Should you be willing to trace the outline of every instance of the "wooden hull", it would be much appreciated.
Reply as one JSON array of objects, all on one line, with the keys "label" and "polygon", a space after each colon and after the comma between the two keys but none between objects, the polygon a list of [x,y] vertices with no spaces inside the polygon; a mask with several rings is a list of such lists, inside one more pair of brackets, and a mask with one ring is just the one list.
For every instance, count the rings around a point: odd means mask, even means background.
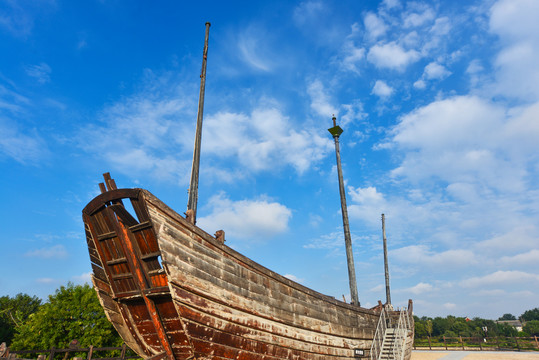
[{"label": "wooden hull", "polygon": [[[114,189],[103,193],[90,202],[82,212],[93,271],[93,281],[106,314],[126,343],[143,358],[194,359],[355,359],[354,350],[359,349],[368,357],[380,313],[379,309],[367,309],[345,303],[307,288],[263,267],[225,245],[223,240],[217,239],[192,224],[171,209],[146,190],[138,189]],[[132,204],[134,215],[127,213],[127,201]]]}]

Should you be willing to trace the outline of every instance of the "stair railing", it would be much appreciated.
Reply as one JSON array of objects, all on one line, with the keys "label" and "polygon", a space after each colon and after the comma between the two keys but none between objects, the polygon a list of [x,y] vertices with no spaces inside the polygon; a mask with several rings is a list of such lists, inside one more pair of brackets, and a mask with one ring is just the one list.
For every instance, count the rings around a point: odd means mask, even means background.
[{"label": "stair railing", "polygon": [[400,312],[397,328],[395,330],[395,339],[393,355],[393,359],[400,360],[404,359],[405,350],[405,343],[408,332],[411,328],[411,323],[408,312],[404,307]]},{"label": "stair railing", "polygon": [[389,315],[385,307],[383,307],[381,312],[371,347],[370,354],[370,360],[378,360],[380,354],[382,350],[382,347],[387,327],[387,320],[389,320]]}]

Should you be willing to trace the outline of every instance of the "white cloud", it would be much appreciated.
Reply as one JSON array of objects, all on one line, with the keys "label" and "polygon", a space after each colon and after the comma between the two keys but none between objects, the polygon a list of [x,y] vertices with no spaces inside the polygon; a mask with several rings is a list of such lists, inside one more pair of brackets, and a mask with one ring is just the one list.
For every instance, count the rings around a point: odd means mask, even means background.
[{"label": "white cloud", "polygon": [[76,276],[73,277],[73,281],[78,284],[86,284],[84,283],[90,284],[92,283],[91,278],[91,277],[93,273],[92,272],[88,272],[80,275]]},{"label": "white cloud", "polygon": [[[531,224],[527,225],[524,221],[519,223],[514,225],[506,232],[490,237],[475,244],[475,248],[482,253],[487,253],[502,254],[506,256],[507,261],[507,257],[516,252],[519,253],[523,251],[530,251],[539,248],[539,230],[535,224]],[[520,257],[525,258],[525,254],[521,254]],[[512,244],[510,248],[507,247],[508,244]]]},{"label": "white cloud", "polygon": [[375,40],[380,37],[385,35],[388,29],[388,28],[384,21],[374,13],[368,12],[364,19],[364,23],[367,33],[367,37],[372,40]]},{"label": "white cloud", "polygon": [[494,286],[494,287],[499,286],[522,283],[526,283],[530,288],[539,285],[539,274],[533,274],[520,271],[496,271],[496,272],[480,277],[473,277],[462,281],[461,285],[466,288],[478,288]]},{"label": "white cloud", "polygon": [[367,56],[367,60],[375,65],[376,67],[384,69],[385,68],[400,71],[404,71],[407,66],[419,60],[421,56],[417,51],[412,49],[406,50],[395,42],[391,42],[386,44],[376,44],[369,49]]},{"label": "white cloud", "polygon": [[425,67],[424,72],[424,77],[429,80],[436,79],[443,79],[447,77],[452,73],[445,68],[445,67],[440,64],[436,62],[431,62]]},{"label": "white cloud", "polygon": [[27,252],[24,256],[29,257],[34,257],[46,259],[62,259],[68,257],[68,253],[63,245],[59,244],[60,245],[55,245],[51,247],[32,250]]},{"label": "white cloud", "polygon": [[404,160],[398,168],[393,171],[393,175],[406,176],[413,180],[425,179],[435,176],[450,182],[461,182],[480,181],[493,188],[515,191],[522,188],[525,174],[520,161],[509,161],[514,140],[508,141],[506,124],[504,109],[480,98],[461,96],[433,102],[402,117],[400,122],[393,130],[393,143],[406,152]]},{"label": "white cloud", "polygon": [[413,83],[414,88],[421,90],[425,89],[427,86],[426,80],[442,80],[448,77],[452,73],[442,65],[437,62],[432,62],[427,64],[422,75],[420,79]]},{"label": "white cloud", "polygon": [[533,265],[537,264],[539,257],[539,249],[532,249],[532,250],[512,256],[504,256],[500,259],[502,263],[512,265],[512,266]]},{"label": "white cloud", "polygon": [[469,64],[466,70],[466,72],[473,75],[481,72],[484,71],[484,67],[482,65],[480,60],[478,59],[473,59]]},{"label": "white cloud", "polygon": [[288,230],[288,222],[292,216],[292,212],[287,207],[283,205],[263,197],[255,200],[245,200],[233,201],[228,198],[225,193],[219,193],[211,198],[205,206],[211,208],[210,214],[197,220],[197,225],[208,230],[213,229],[216,231],[221,229],[225,231],[227,237],[237,239],[248,239],[253,241],[257,241],[267,239],[284,232]]},{"label": "white cloud", "polygon": [[303,173],[314,163],[322,159],[331,149],[330,139],[322,137],[316,130],[306,128],[297,132],[291,125],[290,119],[285,116],[275,107],[261,107],[253,110],[250,115],[230,113],[219,113],[213,116],[209,115],[206,120],[203,141],[204,152],[220,157],[230,157],[235,158],[241,163],[243,170],[247,169],[255,172],[279,169],[285,166],[291,166],[299,173]]},{"label": "white cloud", "polygon": [[383,0],[383,2],[382,2],[388,9],[397,8],[401,6],[400,1],[398,0]]},{"label": "white cloud", "polygon": [[348,189],[351,197],[352,201],[362,204],[367,203],[380,203],[384,201],[383,195],[377,191],[376,187],[358,188],[349,187]]},{"label": "white cloud", "polygon": [[372,93],[382,98],[386,98],[392,95],[394,91],[394,89],[388,85],[385,81],[381,80],[377,80],[373,88],[371,93]]},{"label": "white cloud", "polygon": [[403,15],[403,26],[406,28],[414,27],[418,27],[423,25],[428,22],[432,21],[435,17],[435,13],[428,5],[417,3],[409,3],[413,7],[412,11],[408,12]]},{"label": "white cloud", "polygon": [[418,79],[417,81],[413,83],[413,86],[414,88],[422,90],[426,88],[426,84],[424,80],[422,79]]},{"label": "white cloud", "polygon": [[451,20],[447,17],[436,18],[434,25],[431,27],[430,32],[437,36],[441,36],[446,35],[450,32],[451,28]]},{"label": "white cloud", "polygon": [[342,68],[346,71],[350,71],[358,74],[360,73],[359,66],[360,62],[365,58],[365,48],[359,48],[354,45],[353,41],[349,40],[344,43],[342,52],[344,56],[341,63]]},{"label": "white cloud", "polygon": [[337,107],[333,106],[330,101],[330,97],[327,93],[325,88],[320,80],[315,80],[308,85],[307,92],[311,99],[311,107],[319,116],[324,117],[330,117],[334,114],[337,115],[338,111]]},{"label": "white cloud", "polygon": [[[153,177],[169,182],[188,183],[192,156],[196,104],[194,96],[186,94],[193,86],[183,83],[170,73],[158,74],[148,71],[141,91],[105,108],[101,117],[101,122],[84,128],[78,139],[80,146],[113,167],[112,171],[118,171],[134,176],[144,176],[151,173]],[[296,130],[291,120],[280,111],[278,103],[271,99],[261,99],[249,113],[222,112],[205,114],[202,139],[203,156],[232,160],[221,168],[206,167],[206,174],[215,180],[226,182],[235,177],[243,177],[246,173],[281,169],[290,166],[301,174],[323,158],[331,149],[330,138],[321,135],[317,129],[305,127]],[[314,83],[310,88],[313,99],[313,106],[320,111],[327,108],[329,112],[326,117],[330,117],[335,108],[330,108],[320,83]]]},{"label": "white cloud", "polygon": [[414,294],[415,295],[429,294],[430,293],[434,290],[434,287],[430,284],[421,282],[414,286],[405,290],[405,292]]},{"label": "white cloud", "polygon": [[539,69],[536,60],[539,56],[539,24],[536,20],[539,16],[539,2],[532,0],[499,0],[492,6],[490,20],[490,31],[498,35],[501,39],[504,46],[495,59],[496,71],[496,78],[495,91],[508,97],[536,101],[539,97]]},{"label": "white cloud", "polygon": [[539,14],[539,3],[534,0],[500,0],[495,2],[490,10],[490,18],[489,20],[490,30],[503,36],[505,41],[518,40],[524,38],[528,38],[539,39],[539,25],[537,21],[537,14]]},{"label": "white cloud", "polygon": [[477,263],[476,255],[472,251],[465,249],[454,249],[437,252],[431,250],[425,245],[411,245],[390,251],[391,257],[402,263],[411,264],[421,264],[422,267],[437,268],[448,268],[460,266],[469,266]]},{"label": "white cloud", "polygon": [[302,282],[303,284],[304,279],[298,278],[297,276],[290,274],[286,274],[283,276],[293,281],[301,284]]}]

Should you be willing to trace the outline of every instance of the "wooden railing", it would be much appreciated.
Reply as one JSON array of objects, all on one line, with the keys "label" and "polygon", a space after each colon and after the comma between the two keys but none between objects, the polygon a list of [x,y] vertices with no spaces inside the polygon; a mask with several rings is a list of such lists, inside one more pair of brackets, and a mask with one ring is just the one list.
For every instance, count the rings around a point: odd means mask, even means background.
[{"label": "wooden railing", "polygon": [[529,337],[504,337],[500,336],[496,337],[449,337],[441,336],[437,337],[416,338],[414,342],[414,349],[431,350],[474,350],[501,351],[505,350],[520,351],[539,351],[539,342],[537,336]]},{"label": "wooden railing", "polygon": [[0,359],[4,360],[11,359],[26,359],[49,360],[65,360],[69,359],[82,360],[115,360],[138,359],[141,358],[137,355],[124,344],[120,347],[98,347],[90,346],[86,348],[79,347],[78,341],[73,340],[67,349],[58,349],[54,347],[46,350],[19,350],[13,351],[4,344],[0,348]]}]

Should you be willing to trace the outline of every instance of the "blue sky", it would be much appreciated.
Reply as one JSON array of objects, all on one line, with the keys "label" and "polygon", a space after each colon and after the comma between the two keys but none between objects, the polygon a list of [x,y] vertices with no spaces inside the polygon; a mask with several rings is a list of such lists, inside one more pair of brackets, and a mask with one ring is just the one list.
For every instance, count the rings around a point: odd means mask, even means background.
[{"label": "blue sky", "polygon": [[393,303],[401,307],[412,297],[417,315],[497,318],[505,313],[519,314],[539,305],[539,160],[537,143],[539,138],[539,2],[532,0],[462,1],[216,1],[190,2],[162,1],[152,5],[141,1],[0,1],[0,154],[2,201],[0,209],[0,282],[1,296],[22,292],[45,298],[63,283],[88,281],[90,268],[80,210],[97,194],[102,173],[110,171],[120,187],[145,187],[181,214],[186,209],[200,78],[205,21],[211,22],[208,61],[197,224],[211,233],[224,228],[228,245],[267,267],[316,290],[340,298],[349,294],[334,149],[329,129],[333,113],[344,132],[340,142],[360,300],[365,307],[385,300],[381,216],[385,212]]}]

